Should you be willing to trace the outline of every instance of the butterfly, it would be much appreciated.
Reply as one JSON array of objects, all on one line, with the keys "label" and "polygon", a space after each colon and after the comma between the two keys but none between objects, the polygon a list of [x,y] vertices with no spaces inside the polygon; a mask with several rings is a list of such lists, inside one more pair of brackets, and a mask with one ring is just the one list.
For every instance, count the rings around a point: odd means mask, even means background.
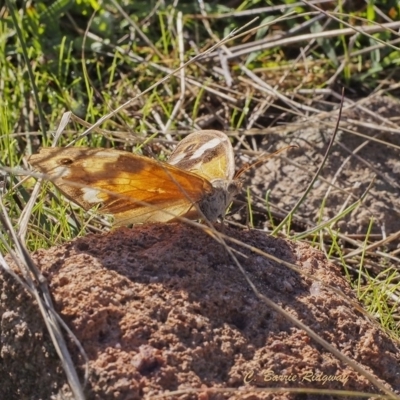
[{"label": "butterfly", "polygon": [[233,198],[241,190],[241,182],[235,178],[235,168],[233,148],[226,134],[215,130],[203,130],[192,133],[178,143],[166,164],[154,159],[119,150],[111,149],[79,147],[61,148],[42,148],[39,153],[31,156],[28,161],[37,170],[46,175],[66,197],[86,210],[100,205],[97,212],[114,215],[114,226],[154,222],[166,222],[182,217],[193,219],[206,219],[212,223],[224,217],[226,210]]}]

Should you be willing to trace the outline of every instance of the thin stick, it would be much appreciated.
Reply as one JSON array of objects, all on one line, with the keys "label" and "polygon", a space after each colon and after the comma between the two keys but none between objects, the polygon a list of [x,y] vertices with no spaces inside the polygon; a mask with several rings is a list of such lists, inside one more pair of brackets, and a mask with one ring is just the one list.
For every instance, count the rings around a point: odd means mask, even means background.
[{"label": "thin stick", "polygon": [[311,190],[314,184],[322,170],[326,162],[331,149],[338,131],[342,110],[343,105],[344,93],[344,88],[342,91],[342,97],[340,106],[337,120],[335,129],[332,136],[323,159],[319,167],[309,185],[304,193],[293,207],[292,209],[279,225],[273,230],[272,235],[276,234],[289,219],[296,211]]}]

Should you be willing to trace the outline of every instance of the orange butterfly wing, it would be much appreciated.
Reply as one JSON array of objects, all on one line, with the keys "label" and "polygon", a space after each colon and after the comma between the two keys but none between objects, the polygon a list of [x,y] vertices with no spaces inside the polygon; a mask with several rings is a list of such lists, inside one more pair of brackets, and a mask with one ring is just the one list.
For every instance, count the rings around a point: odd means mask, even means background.
[{"label": "orange butterfly wing", "polygon": [[103,204],[98,212],[115,215],[115,225],[124,225],[132,223],[155,222],[166,222],[178,216],[195,217],[197,213],[195,205],[214,190],[211,184],[205,179],[199,176],[167,164],[161,163],[155,160],[126,152],[112,149],[74,148],[44,148],[39,153],[30,157],[29,162],[41,172],[47,174],[58,188],[71,200],[85,209],[89,209],[99,204]]}]

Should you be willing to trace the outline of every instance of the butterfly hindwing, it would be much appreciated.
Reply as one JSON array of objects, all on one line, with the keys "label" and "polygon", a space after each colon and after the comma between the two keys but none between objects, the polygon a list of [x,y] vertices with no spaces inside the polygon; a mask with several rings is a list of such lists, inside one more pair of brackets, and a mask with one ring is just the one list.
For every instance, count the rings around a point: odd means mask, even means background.
[{"label": "butterfly hindwing", "polygon": [[192,172],[205,178],[211,182],[214,180],[232,180],[234,175],[235,170],[234,155],[232,147],[228,137],[224,133],[214,130],[202,130],[191,134],[179,142],[174,151],[169,158],[168,163],[185,170]]}]

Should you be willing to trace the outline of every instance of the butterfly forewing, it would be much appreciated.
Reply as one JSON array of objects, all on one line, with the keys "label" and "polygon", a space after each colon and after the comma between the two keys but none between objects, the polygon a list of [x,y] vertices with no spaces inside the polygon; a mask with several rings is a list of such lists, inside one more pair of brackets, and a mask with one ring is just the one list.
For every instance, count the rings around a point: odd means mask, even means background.
[{"label": "butterfly forewing", "polygon": [[[37,154],[30,157],[29,161],[35,168],[48,175],[59,189],[70,199],[85,209],[91,208],[98,204],[102,204],[101,213],[114,214],[117,224],[122,224],[171,220],[176,216],[181,216],[190,212],[194,204],[201,200],[204,195],[213,191],[211,184],[201,177],[167,164],[163,164],[155,160],[125,152],[111,149],[69,148],[44,148]],[[175,215],[170,215],[162,210],[169,211]],[[160,213],[165,215],[160,218]]]}]

